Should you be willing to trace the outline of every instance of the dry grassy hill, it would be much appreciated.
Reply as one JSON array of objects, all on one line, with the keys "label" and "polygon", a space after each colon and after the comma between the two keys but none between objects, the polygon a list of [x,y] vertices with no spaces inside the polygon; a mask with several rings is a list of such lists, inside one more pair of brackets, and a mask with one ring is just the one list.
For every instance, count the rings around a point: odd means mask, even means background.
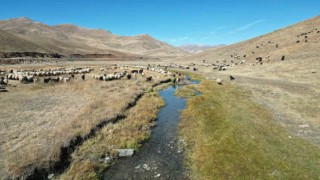
[{"label": "dry grassy hill", "polygon": [[202,53],[191,56],[184,59],[185,60],[208,60],[210,64],[218,61],[222,61],[226,60],[228,63],[232,60],[245,60],[252,63],[255,62],[257,57],[262,57],[264,62],[280,61],[283,55],[285,56],[285,60],[318,58],[320,55],[319,49],[320,47],[319,39],[320,41],[320,16],[316,16],[316,17],[306,20],[285,28],[248,40],[227,46],[216,49],[206,51]]},{"label": "dry grassy hill", "polygon": [[173,57],[180,56],[184,56],[188,54],[183,51],[151,37],[147,35],[140,35],[131,37],[115,35],[108,31],[102,30],[83,28],[72,25],[66,24],[53,26],[49,26],[41,23],[35,22],[27,18],[18,18],[0,21],[0,29],[11,33],[24,39],[56,52],[67,55],[72,54],[112,54],[116,53],[143,56],[169,56]]},{"label": "dry grassy hill", "polygon": [[35,44],[20,38],[16,36],[1,30],[0,31],[0,51],[3,52],[40,52],[45,53],[50,52],[50,51]]}]

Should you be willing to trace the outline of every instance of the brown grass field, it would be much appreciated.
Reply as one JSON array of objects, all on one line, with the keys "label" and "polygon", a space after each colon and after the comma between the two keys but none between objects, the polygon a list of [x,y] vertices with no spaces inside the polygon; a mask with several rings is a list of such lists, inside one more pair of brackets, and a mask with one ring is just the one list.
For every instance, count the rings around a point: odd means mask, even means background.
[{"label": "brown grass field", "polygon": [[[87,136],[91,130],[103,121],[107,121],[125,113],[128,105],[134,101],[138,95],[151,88],[152,84],[165,78],[153,72],[147,72],[145,76],[152,75],[154,79],[153,83],[146,83],[143,77],[137,77],[139,84],[133,80],[99,81],[89,78],[89,73],[85,81],[81,80],[80,75],[67,84],[43,85],[45,84],[21,84],[15,81],[11,81],[11,85],[7,87],[9,92],[0,94],[1,103],[0,104],[0,133],[1,137],[0,146],[1,150],[0,157],[0,177],[16,177],[25,176],[32,172],[34,168],[47,168],[60,159],[60,148],[69,145],[70,141],[78,136],[83,137]],[[99,72],[95,71],[90,74],[99,74]]]}]

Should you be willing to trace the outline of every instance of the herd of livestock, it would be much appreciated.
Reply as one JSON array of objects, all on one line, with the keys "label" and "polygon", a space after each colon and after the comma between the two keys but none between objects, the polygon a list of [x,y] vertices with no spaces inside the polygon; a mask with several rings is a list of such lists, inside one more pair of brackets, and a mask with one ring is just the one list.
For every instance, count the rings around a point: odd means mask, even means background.
[{"label": "herd of livestock", "polygon": [[[133,78],[135,79],[138,75],[144,78],[147,83],[153,80],[152,76],[145,75],[146,72],[149,71],[155,72],[165,77],[171,78],[173,82],[177,82],[181,81],[179,73],[173,73],[167,70],[167,67],[155,66],[148,65],[148,66],[119,65],[118,65],[111,65],[107,66],[103,66],[95,67],[98,70],[93,73],[94,68],[92,67],[72,67],[66,68],[62,67],[49,69],[41,69],[37,70],[33,69],[24,69],[16,70],[12,69],[6,70],[0,70],[0,91],[5,90],[4,85],[9,84],[9,81],[18,81],[25,84],[34,83],[41,83],[45,84],[50,83],[67,83],[71,80],[75,78],[75,74],[76,75],[80,76],[82,80],[89,78],[102,81],[110,81],[114,80],[127,79],[129,80]],[[90,75],[87,74],[90,73]]]}]

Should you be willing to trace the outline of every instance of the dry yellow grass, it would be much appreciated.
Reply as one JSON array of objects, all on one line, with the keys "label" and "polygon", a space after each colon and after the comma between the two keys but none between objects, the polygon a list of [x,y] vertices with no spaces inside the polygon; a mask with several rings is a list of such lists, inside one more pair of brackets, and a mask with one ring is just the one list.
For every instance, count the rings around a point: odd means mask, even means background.
[{"label": "dry yellow grass", "polygon": [[[153,83],[146,83],[143,77],[138,76],[139,83],[135,82],[137,80],[98,81],[91,79],[83,81],[78,78],[68,84],[47,85],[35,84],[20,84],[14,81],[10,81],[17,86],[8,86],[9,92],[0,94],[0,118],[0,134],[1,138],[0,145],[0,177],[15,177],[24,176],[30,174],[34,168],[47,168],[55,162],[59,160],[61,147],[69,145],[70,141],[78,136],[83,137],[89,134],[92,129],[103,121],[107,121],[115,117],[124,113],[129,104],[133,102],[138,95],[151,87]],[[145,72],[146,76],[152,75],[155,83],[166,78],[153,72]],[[96,71],[92,73],[103,73]]]},{"label": "dry yellow grass", "polygon": [[31,164],[36,164],[40,167],[48,166],[50,161],[54,161],[59,160],[60,146],[68,146],[69,141],[77,136],[84,136],[88,134],[92,128],[101,122],[115,117],[123,112],[129,103],[133,101],[138,94],[142,92],[141,87],[136,87],[132,81],[110,82],[89,81],[45,87],[40,85],[33,85],[25,87],[23,91],[19,91],[1,94],[1,131],[1,159],[3,160],[6,171],[13,175],[17,175]]},{"label": "dry yellow grass", "polygon": [[99,131],[95,137],[87,141],[82,145],[79,148],[72,156],[72,164],[68,170],[61,176],[61,179],[99,179],[102,171],[104,169],[110,165],[103,162],[103,158],[107,156],[114,158],[114,149],[131,148],[135,149],[140,147],[141,143],[148,139],[150,136],[150,127],[153,126],[156,114],[160,107],[164,105],[163,101],[157,94],[152,92],[143,96],[133,108],[126,114],[126,118],[115,124],[109,124]]}]

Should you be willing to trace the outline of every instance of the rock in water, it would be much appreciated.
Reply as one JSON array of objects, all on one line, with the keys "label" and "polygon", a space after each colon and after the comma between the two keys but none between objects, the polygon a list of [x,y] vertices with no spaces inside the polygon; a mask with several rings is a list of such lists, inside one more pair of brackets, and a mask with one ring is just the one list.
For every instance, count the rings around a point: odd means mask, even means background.
[{"label": "rock in water", "polygon": [[119,153],[119,157],[129,157],[133,156],[134,152],[134,149],[117,149],[116,151],[120,152]]}]

